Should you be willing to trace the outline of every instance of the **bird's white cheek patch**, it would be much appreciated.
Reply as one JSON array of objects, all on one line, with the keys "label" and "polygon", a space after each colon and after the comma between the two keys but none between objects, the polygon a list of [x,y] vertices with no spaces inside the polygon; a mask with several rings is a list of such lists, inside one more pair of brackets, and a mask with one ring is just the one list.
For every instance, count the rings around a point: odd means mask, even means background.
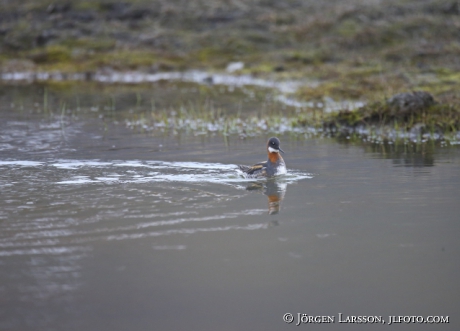
[{"label": "bird's white cheek patch", "polygon": [[278,153],[279,151],[275,149],[271,148],[273,147],[268,147],[268,151],[271,153]]}]

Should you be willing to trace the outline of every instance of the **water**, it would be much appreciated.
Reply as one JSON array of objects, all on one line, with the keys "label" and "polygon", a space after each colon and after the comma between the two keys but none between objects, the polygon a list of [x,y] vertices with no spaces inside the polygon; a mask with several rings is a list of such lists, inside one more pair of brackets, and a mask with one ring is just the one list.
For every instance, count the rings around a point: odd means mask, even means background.
[{"label": "water", "polygon": [[[152,83],[163,81],[186,82],[202,85],[206,85],[215,84],[221,87],[225,87],[232,91],[236,88],[240,88],[251,87],[265,88],[270,90],[275,93],[275,99],[282,104],[299,108],[312,107],[317,107],[324,108],[325,112],[339,111],[343,109],[355,109],[361,107],[365,104],[363,101],[355,101],[347,100],[337,102],[330,98],[325,98],[324,102],[319,103],[315,102],[303,102],[291,97],[300,87],[305,86],[317,87],[319,82],[312,80],[291,80],[285,81],[257,78],[250,75],[238,75],[217,73],[213,73],[202,71],[193,70],[185,72],[168,72],[154,73],[132,72],[118,72],[114,71],[104,72],[97,72],[93,74],[83,73],[68,74],[44,72],[38,73],[28,72],[0,73],[0,80],[10,82],[75,81],[83,81],[87,80],[112,84],[119,83],[129,84]],[[250,91],[246,94],[250,95],[254,92]]]},{"label": "water", "polygon": [[[287,176],[267,181],[248,180],[238,176],[235,164],[250,164],[263,160],[266,136],[241,141],[238,137],[144,134],[127,129],[121,120],[109,121],[100,117],[101,111],[80,112],[77,116],[28,111],[36,101],[23,97],[23,109],[12,108],[10,94],[2,96],[0,139],[0,330],[275,330],[295,328],[298,313],[333,316],[336,322],[321,327],[328,330],[356,330],[354,323],[339,323],[339,315],[381,315],[388,324],[388,315],[450,316],[449,324],[413,324],[373,325],[364,328],[457,330],[460,295],[458,258],[460,253],[458,200],[460,191],[460,148],[444,148],[428,144],[401,146],[341,143],[326,139],[300,139],[290,135],[280,137],[288,170]],[[294,315],[294,322],[288,326],[281,317],[288,312]],[[312,323],[300,327],[321,328]]]}]

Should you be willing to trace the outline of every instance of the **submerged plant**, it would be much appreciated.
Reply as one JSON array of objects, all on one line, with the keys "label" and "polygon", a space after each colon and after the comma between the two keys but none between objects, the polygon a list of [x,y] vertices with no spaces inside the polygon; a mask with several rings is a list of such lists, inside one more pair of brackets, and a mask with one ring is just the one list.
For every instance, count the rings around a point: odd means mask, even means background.
[{"label": "submerged plant", "polygon": [[127,117],[126,122],[127,126],[134,129],[140,129],[151,132],[160,132],[164,134],[184,132],[195,135],[211,134],[212,135],[219,134],[224,136],[233,135],[244,137],[256,136],[270,132],[280,134],[286,133],[305,134],[309,135],[318,133],[317,129],[321,128],[321,124],[318,120],[314,123],[315,116],[311,115],[306,110],[301,114],[297,111],[292,109],[284,112],[279,111],[280,105],[265,106],[257,111],[244,114],[239,110],[236,112],[231,112],[221,107],[214,107],[213,102],[207,101],[200,105],[190,103],[189,105],[182,105],[177,108],[162,109],[154,108],[149,112],[148,116],[142,117]]}]

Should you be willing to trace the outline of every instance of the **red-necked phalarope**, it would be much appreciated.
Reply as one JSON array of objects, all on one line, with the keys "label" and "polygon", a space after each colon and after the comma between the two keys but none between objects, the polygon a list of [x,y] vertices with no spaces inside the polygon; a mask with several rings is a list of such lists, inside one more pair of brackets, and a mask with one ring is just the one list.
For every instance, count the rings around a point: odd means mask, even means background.
[{"label": "red-necked phalarope", "polygon": [[267,145],[268,160],[263,162],[258,163],[252,166],[238,165],[238,168],[244,173],[245,177],[251,178],[266,177],[270,177],[287,173],[286,166],[284,161],[279,152],[285,153],[280,147],[280,141],[277,137],[273,137],[268,140]]}]

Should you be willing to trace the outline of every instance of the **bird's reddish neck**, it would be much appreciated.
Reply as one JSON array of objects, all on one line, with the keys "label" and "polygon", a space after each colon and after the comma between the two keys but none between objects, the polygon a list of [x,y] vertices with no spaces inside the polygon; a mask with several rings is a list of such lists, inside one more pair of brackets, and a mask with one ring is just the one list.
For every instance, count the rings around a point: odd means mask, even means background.
[{"label": "bird's reddish neck", "polygon": [[278,161],[281,156],[280,157],[279,153],[273,152],[274,153],[268,152],[268,157],[270,161],[270,162],[275,163]]}]

